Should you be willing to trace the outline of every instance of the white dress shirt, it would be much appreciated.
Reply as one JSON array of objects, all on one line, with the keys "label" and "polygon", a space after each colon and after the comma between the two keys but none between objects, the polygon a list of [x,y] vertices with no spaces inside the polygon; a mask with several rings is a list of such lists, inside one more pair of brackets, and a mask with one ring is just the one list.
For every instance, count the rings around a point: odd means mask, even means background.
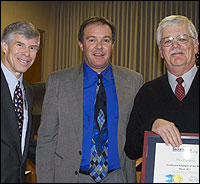
[{"label": "white dress shirt", "polygon": [[[183,82],[182,84],[185,90],[185,95],[187,94],[189,90],[193,80],[196,74],[197,70],[198,70],[196,65],[194,65],[188,72],[181,76],[178,77],[182,77],[184,81]],[[171,87],[173,92],[175,93],[175,89],[177,84],[179,83],[176,81],[177,77],[168,71],[167,70],[169,83]]]}]

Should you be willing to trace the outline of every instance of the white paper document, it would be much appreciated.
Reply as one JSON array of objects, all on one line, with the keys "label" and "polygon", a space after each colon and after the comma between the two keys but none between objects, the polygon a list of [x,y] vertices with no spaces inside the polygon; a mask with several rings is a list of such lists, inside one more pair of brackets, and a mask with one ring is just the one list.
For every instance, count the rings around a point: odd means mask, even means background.
[{"label": "white paper document", "polygon": [[156,183],[199,183],[199,145],[193,144],[183,144],[179,147],[173,148],[172,146],[168,146],[167,147],[165,143],[156,143],[155,157],[154,168],[154,173],[153,182]]}]

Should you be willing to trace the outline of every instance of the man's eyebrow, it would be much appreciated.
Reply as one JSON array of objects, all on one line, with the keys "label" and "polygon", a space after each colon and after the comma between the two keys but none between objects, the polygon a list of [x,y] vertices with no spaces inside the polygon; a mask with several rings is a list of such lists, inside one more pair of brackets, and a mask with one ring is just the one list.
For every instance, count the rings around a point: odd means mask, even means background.
[{"label": "man's eyebrow", "polygon": [[[26,45],[26,44],[20,41],[17,41],[13,42],[17,44],[18,43],[25,45]],[[38,45],[36,44],[32,44],[34,45],[29,45],[29,47],[31,46],[35,46],[34,47]]]},{"label": "man's eyebrow", "polygon": [[95,38],[95,36],[90,36],[86,37],[87,41],[89,38]]},{"label": "man's eyebrow", "polygon": [[[96,36],[90,36],[86,37],[87,41],[89,38],[96,38]],[[105,36],[102,38],[107,38],[112,39],[112,37],[110,36]]]},{"label": "man's eyebrow", "polygon": [[15,43],[26,44],[20,41],[16,41],[13,43]]},{"label": "man's eyebrow", "polygon": [[110,36],[106,36],[103,38],[107,38],[112,39],[112,37]]}]

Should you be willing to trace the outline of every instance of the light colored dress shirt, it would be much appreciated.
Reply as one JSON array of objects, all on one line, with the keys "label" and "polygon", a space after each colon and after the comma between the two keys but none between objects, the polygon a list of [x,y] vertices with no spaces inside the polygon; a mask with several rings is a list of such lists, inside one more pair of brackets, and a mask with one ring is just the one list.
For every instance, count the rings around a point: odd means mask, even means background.
[{"label": "light colored dress shirt", "polygon": [[[185,90],[185,95],[187,94],[189,90],[193,80],[196,74],[197,70],[198,70],[196,65],[194,65],[188,72],[181,76],[178,77],[182,77],[184,81],[183,82],[182,84]],[[168,71],[167,70],[168,74],[168,77],[169,83],[171,87],[173,92],[175,93],[175,89],[177,84],[179,83],[176,81],[177,77]]]},{"label": "light colored dress shirt", "polygon": [[7,81],[10,92],[10,93],[13,100],[14,94],[14,93],[16,86],[18,82],[19,79],[20,82],[20,86],[23,92],[23,103],[24,117],[22,133],[21,144],[21,149],[23,155],[24,150],[26,134],[28,121],[28,107],[26,99],[24,87],[22,82],[23,80],[23,73],[18,80],[17,78],[16,78],[14,74],[7,69],[5,65],[4,65],[2,61],[1,62],[1,67],[6,79],[6,81]]}]

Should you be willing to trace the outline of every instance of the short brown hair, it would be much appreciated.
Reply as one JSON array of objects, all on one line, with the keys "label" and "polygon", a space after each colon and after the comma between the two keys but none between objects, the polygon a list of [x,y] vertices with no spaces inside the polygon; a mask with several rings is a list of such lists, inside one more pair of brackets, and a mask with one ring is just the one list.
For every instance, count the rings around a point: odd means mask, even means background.
[{"label": "short brown hair", "polygon": [[84,30],[87,25],[97,23],[99,22],[104,25],[105,24],[107,24],[110,28],[112,32],[112,43],[116,42],[115,41],[116,30],[114,25],[105,18],[103,17],[93,16],[83,22],[80,27],[78,35],[78,38],[81,43],[83,43]]}]

